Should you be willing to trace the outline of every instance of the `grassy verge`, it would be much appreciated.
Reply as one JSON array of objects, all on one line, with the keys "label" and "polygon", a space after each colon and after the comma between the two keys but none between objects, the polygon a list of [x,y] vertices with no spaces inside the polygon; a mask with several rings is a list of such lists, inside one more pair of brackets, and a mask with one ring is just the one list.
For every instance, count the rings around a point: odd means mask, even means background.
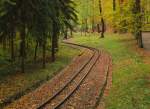
[{"label": "grassy verge", "polygon": [[135,43],[134,39],[131,37],[121,35],[109,34],[106,35],[106,38],[102,39],[101,39],[95,35],[91,35],[84,37],[77,37],[81,35],[77,34],[75,38],[74,37],[75,42],[95,47],[100,48],[102,47],[108,51],[109,51],[112,56],[113,60],[113,84],[111,89],[110,94],[106,99],[106,109],[150,109],[150,65],[149,63],[145,63],[145,59],[150,61],[150,57],[148,56],[142,56],[134,49]]},{"label": "grassy verge", "polygon": [[0,104],[3,104],[4,101],[11,97],[20,96],[20,95],[25,92],[22,92],[28,89],[33,86],[36,87],[35,84],[38,85],[41,83],[38,83],[48,79],[52,78],[58,71],[59,70],[63,68],[70,63],[70,62],[74,56],[78,55],[81,51],[76,49],[73,49],[64,45],[65,44],[61,44],[60,49],[57,55],[57,58],[56,62],[52,63],[48,63],[46,69],[42,69],[40,64],[38,65],[36,65],[34,64],[27,68],[26,69],[26,73],[14,72],[10,74],[9,72],[7,76],[5,75],[0,81]]}]

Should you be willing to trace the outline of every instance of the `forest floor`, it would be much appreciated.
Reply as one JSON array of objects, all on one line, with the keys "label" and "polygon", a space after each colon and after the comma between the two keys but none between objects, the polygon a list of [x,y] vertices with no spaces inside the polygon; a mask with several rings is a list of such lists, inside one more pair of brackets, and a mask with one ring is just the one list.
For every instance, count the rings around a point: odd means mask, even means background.
[{"label": "forest floor", "polygon": [[[85,65],[87,66],[79,73],[78,79],[74,80],[72,84],[74,83],[77,84],[78,82],[87,71],[90,71],[90,72],[82,83],[77,91],[75,91],[75,93],[59,108],[62,109],[90,109],[95,106],[96,103],[98,98],[99,98],[99,91],[103,91],[101,90],[105,84],[107,72],[110,72],[112,67],[111,64],[111,59],[109,55],[103,51],[101,51],[100,54],[94,55],[94,58],[93,57],[89,64]],[[63,70],[51,80],[48,81],[44,84],[35,90],[28,94],[22,97],[18,100],[17,100],[4,109],[37,109],[37,107],[46,101],[54,95],[61,87],[65,85],[68,80],[80,69],[81,69],[84,64],[93,56],[93,51],[89,49],[85,49],[82,55],[78,56],[72,63]],[[66,96],[65,94],[68,94],[73,88],[73,86],[67,89],[71,89],[69,90],[59,97],[61,97],[61,98],[55,100],[51,103],[47,105],[46,105],[45,109],[53,109],[53,108],[57,102],[60,102],[60,100],[64,98]],[[89,69],[93,63],[95,63],[95,58],[96,59],[96,63],[92,69],[90,70]],[[109,70],[107,71],[107,67],[109,67]]]},{"label": "forest floor", "polygon": [[[82,53],[83,51],[69,47],[61,43],[59,52],[57,53],[57,57],[56,62],[52,63],[47,63],[46,68],[47,69],[42,69],[42,63],[38,62],[37,62],[38,64],[33,63],[35,62],[28,63],[28,65],[25,73],[22,73],[17,70],[18,71],[13,70],[14,68],[14,66],[11,67],[13,68],[9,68],[9,64],[5,63],[5,66],[1,66],[0,69],[0,107],[14,100],[19,98],[23,95],[28,93],[36,88],[56,75],[59,71],[65,67],[70,63],[72,59]],[[0,65],[4,65],[3,64],[1,64],[5,62],[0,61],[1,63]],[[49,54],[51,53],[47,53],[47,55]],[[30,59],[32,59],[31,56]],[[19,66],[16,67],[19,68]],[[4,61],[4,59],[2,60]],[[71,52],[68,52],[69,51]]]},{"label": "forest floor", "polygon": [[104,97],[105,104],[105,108],[108,109],[150,109],[150,58],[150,52],[145,50],[146,49],[139,49],[136,44],[136,42],[133,37],[127,34],[123,35],[117,34],[106,34],[106,37],[103,39],[99,38],[98,34],[92,35],[94,34],[89,34],[86,36],[79,37],[81,36],[80,34],[76,34],[74,40],[78,43],[98,48],[103,48],[108,51],[111,55],[113,60],[113,66],[112,85],[110,91],[105,95],[108,95]]}]

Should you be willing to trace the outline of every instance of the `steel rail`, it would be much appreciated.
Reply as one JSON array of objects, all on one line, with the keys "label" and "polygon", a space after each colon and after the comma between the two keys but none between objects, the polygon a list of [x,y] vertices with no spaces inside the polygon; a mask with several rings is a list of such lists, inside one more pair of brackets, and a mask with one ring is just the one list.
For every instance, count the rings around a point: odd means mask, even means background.
[{"label": "steel rail", "polygon": [[94,52],[90,59],[77,71],[65,85],[52,96],[47,100],[44,102],[38,107],[36,108],[38,109],[42,109],[47,105],[53,100],[60,94],[61,94],[62,90],[63,92],[67,86],[71,83],[72,83],[72,82],[80,73],[81,72],[86,68],[86,66],[93,60],[96,55],[96,51],[98,54],[98,55],[96,59],[97,60],[94,60],[93,64],[90,68],[88,72],[81,78],[79,82],[69,94],[52,109],[56,109],[59,108],[66,100],[67,102],[67,100],[80,86],[84,80],[90,72],[98,60],[100,56],[99,50],[98,50],[94,48],[85,46],[72,43],[68,42],[62,42],[64,43],[77,46],[89,49],[93,51]]}]

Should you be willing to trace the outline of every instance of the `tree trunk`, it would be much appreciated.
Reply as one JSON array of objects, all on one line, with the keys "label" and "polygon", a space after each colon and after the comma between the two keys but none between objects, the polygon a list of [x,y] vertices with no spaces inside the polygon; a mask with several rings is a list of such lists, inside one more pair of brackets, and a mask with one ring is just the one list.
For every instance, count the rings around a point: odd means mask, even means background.
[{"label": "tree trunk", "polygon": [[11,60],[13,63],[15,59],[14,52],[14,32],[12,32],[11,37]]},{"label": "tree trunk", "polygon": [[105,28],[105,23],[103,17],[101,19],[102,26],[101,37],[102,38],[104,38]]},{"label": "tree trunk", "polygon": [[92,18],[92,30],[93,34],[95,31],[95,16],[94,18],[95,13],[93,12],[95,12],[95,8],[94,7],[95,3],[94,0],[92,0],[92,15],[93,13]]},{"label": "tree trunk", "polygon": [[[55,45],[54,43],[55,49],[55,53],[58,52],[58,47],[59,49],[58,43],[58,39],[59,41],[57,34],[56,35],[55,39],[54,37],[55,42],[54,40]],[[57,33],[59,31],[55,32]]]},{"label": "tree trunk", "polygon": [[55,60],[55,48],[56,46],[55,43],[56,45],[55,41],[57,41],[57,35],[56,31],[57,33],[56,28],[55,22],[53,22],[53,31],[52,40],[51,53],[52,62],[56,61]]},{"label": "tree trunk", "polygon": [[43,44],[43,68],[46,68],[46,41],[44,41]]},{"label": "tree trunk", "polygon": [[142,37],[142,33],[141,30],[138,36],[138,44],[139,48],[143,48],[143,42]]},{"label": "tree trunk", "polygon": [[36,62],[37,56],[38,43],[38,41],[36,41],[35,49],[34,58],[34,62]]},{"label": "tree trunk", "polygon": [[64,39],[68,39],[68,32],[67,28],[65,28],[64,35]]},{"label": "tree trunk", "polygon": [[102,5],[101,0],[99,0],[99,10],[101,17],[101,23],[102,29],[101,34],[101,38],[104,38],[105,28],[105,24],[102,13]]},{"label": "tree trunk", "polygon": [[97,32],[100,33],[100,24],[97,24]]},{"label": "tree trunk", "polygon": [[3,39],[3,49],[4,53],[7,47],[6,46],[6,41],[7,40]]},{"label": "tree trunk", "polygon": [[116,0],[113,0],[113,11],[116,11]]},{"label": "tree trunk", "polygon": [[55,53],[54,40],[54,35],[52,39],[52,43],[51,54],[52,62],[56,61],[55,60]]},{"label": "tree trunk", "polygon": [[85,21],[85,35],[86,37],[86,33],[88,32],[88,22],[86,18]]},{"label": "tree trunk", "polygon": [[25,29],[25,25],[24,25],[21,32],[21,41],[20,46],[22,47],[20,47],[21,61],[21,70],[23,74],[25,71],[25,67],[24,69],[25,65],[25,34],[26,36]]},{"label": "tree trunk", "polygon": [[142,34],[142,30],[141,32],[142,26],[142,16],[140,15],[141,13],[141,0],[135,0],[135,7],[137,12],[134,12],[138,15],[136,23],[137,22],[138,23],[137,30],[137,34],[138,32],[137,36],[138,44],[139,48],[143,48]]},{"label": "tree trunk", "polygon": [[[115,13],[116,10],[116,0],[113,0],[113,10]],[[115,25],[113,25],[113,33],[116,33],[117,32],[115,28]],[[113,16],[113,21],[115,24],[115,14]]]}]

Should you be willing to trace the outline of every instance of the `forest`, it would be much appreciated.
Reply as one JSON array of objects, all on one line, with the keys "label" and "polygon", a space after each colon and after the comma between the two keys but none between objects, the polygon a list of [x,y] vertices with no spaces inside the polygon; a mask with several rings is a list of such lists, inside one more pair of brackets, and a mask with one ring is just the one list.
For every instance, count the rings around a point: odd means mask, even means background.
[{"label": "forest", "polygon": [[[101,100],[93,100],[93,104],[91,106],[98,103],[97,108],[94,109],[103,109],[103,106],[100,101],[104,102],[105,108],[108,109],[149,109],[150,107],[150,60],[150,0],[0,0],[0,108],[13,109],[39,109],[43,108],[54,109],[58,109],[50,106],[47,107],[40,104],[30,104],[32,107],[27,107],[26,101],[21,105],[21,100],[37,89],[43,89],[46,94],[46,89],[42,88],[41,87],[54,79],[54,81],[48,87],[54,89],[53,86],[57,85],[57,81],[64,83],[62,78],[65,80],[65,74],[59,78],[63,69],[72,69],[68,70],[70,77],[66,77],[67,78],[73,79],[71,73],[73,69],[79,70],[73,72],[78,72],[83,69],[92,73],[92,69],[100,69],[94,71],[98,73],[93,73],[93,75],[105,75],[103,69],[107,69],[106,80],[98,78],[93,86],[87,86],[96,93],[92,87],[98,87],[100,95],[98,95]],[[72,105],[72,109],[89,109],[92,107],[85,107],[87,106],[85,101],[89,99],[87,96],[83,100],[83,105],[79,100],[75,100],[79,105],[73,105],[73,97],[67,94],[66,108],[63,101],[60,108],[67,109],[70,104],[68,102],[70,101]],[[90,68],[90,59],[86,65],[85,63],[89,58],[93,52],[96,54],[96,50],[101,52],[102,57],[99,56],[95,62],[91,62],[92,66]],[[41,95],[35,95],[36,96],[41,96],[41,100],[39,103],[45,102],[47,100]],[[104,94],[108,86],[109,94]],[[102,68],[96,67],[96,61]],[[88,73],[85,77],[85,82],[88,77]],[[94,81],[91,76],[88,80]],[[76,87],[82,87],[82,81],[80,85]],[[104,86],[97,85],[103,83],[104,82]],[[58,80],[55,82],[55,78],[59,77]],[[112,61],[108,62],[110,56]],[[99,57],[103,61],[98,61]],[[74,80],[70,80],[70,82],[76,80],[74,76]],[[52,91],[49,93],[56,92],[56,90]],[[98,81],[102,82],[102,83],[95,83]],[[39,105],[44,106],[39,108],[38,107]],[[83,60],[79,60],[82,56]],[[76,95],[74,92],[73,90],[72,94]],[[51,95],[44,95],[48,97]],[[75,58],[75,61],[71,61]],[[104,87],[101,90],[99,88]],[[81,93],[86,91],[81,91]]]}]

